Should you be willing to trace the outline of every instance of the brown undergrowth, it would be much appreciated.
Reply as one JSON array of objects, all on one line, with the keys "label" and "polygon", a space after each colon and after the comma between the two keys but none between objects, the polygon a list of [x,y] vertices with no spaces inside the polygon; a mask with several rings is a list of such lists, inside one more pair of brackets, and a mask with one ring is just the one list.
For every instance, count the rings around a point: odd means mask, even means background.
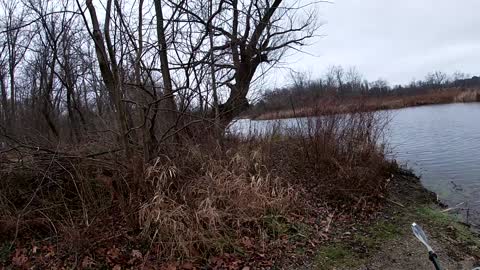
[{"label": "brown undergrowth", "polygon": [[[0,226],[3,250],[0,259],[4,265],[53,267],[60,265],[98,268],[121,266],[133,267],[159,265],[170,262],[192,262],[196,265],[237,265],[234,258],[241,257],[245,260],[267,260],[284,252],[278,245],[294,238],[286,237],[293,231],[300,236],[299,228],[325,235],[331,222],[330,210],[339,211],[349,216],[372,213],[381,202],[385,191],[389,165],[385,160],[381,139],[387,117],[374,113],[359,112],[348,115],[339,115],[299,124],[297,129],[279,130],[267,135],[245,137],[227,136],[220,145],[216,139],[204,140],[200,143],[185,142],[168,148],[155,159],[147,163],[137,157],[127,161],[121,158],[117,152],[85,153],[80,147],[64,146],[48,150],[17,145],[1,154],[0,180]],[[309,243],[316,240],[312,235]]]},{"label": "brown undergrowth", "polygon": [[[269,157],[266,161],[268,167],[272,169],[276,174],[281,175],[290,183],[309,190],[301,193],[309,203],[314,201],[342,208],[351,213],[364,213],[376,210],[374,205],[378,204],[386,190],[386,180],[393,169],[393,164],[386,159],[385,154],[387,150],[384,138],[384,132],[388,126],[390,118],[387,112],[366,112],[360,109],[349,114],[336,114],[318,118],[293,120],[294,124],[282,131],[273,131],[267,138],[268,143],[264,143],[264,153]],[[324,110],[322,107],[316,110]]]}]

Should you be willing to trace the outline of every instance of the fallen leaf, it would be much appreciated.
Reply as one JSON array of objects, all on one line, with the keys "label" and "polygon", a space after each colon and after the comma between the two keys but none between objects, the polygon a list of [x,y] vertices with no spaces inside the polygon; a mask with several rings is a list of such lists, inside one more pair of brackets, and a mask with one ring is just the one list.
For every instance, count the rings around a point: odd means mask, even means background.
[{"label": "fallen leaf", "polygon": [[248,237],[244,237],[242,240],[242,242],[244,246],[244,247],[249,248],[253,248],[254,246],[253,241]]},{"label": "fallen leaf", "polygon": [[142,259],[143,255],[142,254],[139,250],[132,250],[131,255],[133,257],[138,259]]},{"label": "fallen leaf", "polygon": [[177,267],[175,263],[171,263],[167,265],[163,268],[161,269],[168,270],[177,270]]},{"label": "fallen leaf", "polygon": [[13,265],[21,267],[25,265],[28,260],[28,258],[24,255],[23,250],[19,249],[17,249],[15,250],[15,254],[12,258],[12,263]]},{"label": "fallen leaf", "polygon": [[91,268],[95,264],[93,260],[93,259],[88,256],[87,256],[85,257],[84,257],[81,263],[82,268]]},{"label": "fallen leaf", "polygon": [[108,250],[107,253],[107,261],[111,263],[115,261],[119,258],[120,252],[120,250],[114,246],[114,247]]},{"label": "fallen leaf", "polygon": [[194,267],[192,263],[188,262],[186,263],[184,263],[181,267],[182,269],[189,270],[194,269]]}]

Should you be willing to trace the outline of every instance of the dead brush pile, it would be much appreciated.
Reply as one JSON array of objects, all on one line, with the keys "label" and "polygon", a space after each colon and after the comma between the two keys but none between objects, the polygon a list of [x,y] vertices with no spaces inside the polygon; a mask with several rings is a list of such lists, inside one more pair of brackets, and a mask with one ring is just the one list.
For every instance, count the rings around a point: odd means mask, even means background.
[{"label": "dead brush pile", "polygon": [[33,149],[22,147],[18,147],[1,154],[0,163],[0,221],[0,240],[13,240],[25,237],[41,238],[46,237],[57,237],[74,232],[78,233],[83,228],[90,227],[106,210],[112,206],[110,190],[98,178],[98,170],[116,166],[108,160],[103,161],[81,157],[73,152],[65,152],[66,148],[53,151],[42,149]]}]

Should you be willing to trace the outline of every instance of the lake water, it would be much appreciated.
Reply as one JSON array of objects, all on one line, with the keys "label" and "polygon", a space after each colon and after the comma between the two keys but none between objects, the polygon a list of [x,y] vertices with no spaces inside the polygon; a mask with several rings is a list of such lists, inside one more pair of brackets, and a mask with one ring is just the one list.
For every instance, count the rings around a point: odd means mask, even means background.
[{"label": "lake water", "polygon": [[461,204],[462,214],[471,222],[480,225],[480,103],[456,104],[425,106],[401,109],[392,111],[392,121],[387,139],[397,160],[407,163],[421,178],[424,186],[437,193],[439,198],[451,206]]},{"label": "lake water", "polygon": [[[467,221],[477,226],[480,226],[480,103],[457,103],[457,104],[422,106],[389,111],[392,120],[386,133],[386,140],[394,157],[400,163],[405,164],[420,176],[425,187],[437,193],[441,201],[451,206],[459,206],[456,212],[461,214]],[[240,120],[231,127],[234,131],[256,130],[262,132],[276,124],[286,127],[297,125],[299,119],[283,119],[271,121],[260,121]]]}]

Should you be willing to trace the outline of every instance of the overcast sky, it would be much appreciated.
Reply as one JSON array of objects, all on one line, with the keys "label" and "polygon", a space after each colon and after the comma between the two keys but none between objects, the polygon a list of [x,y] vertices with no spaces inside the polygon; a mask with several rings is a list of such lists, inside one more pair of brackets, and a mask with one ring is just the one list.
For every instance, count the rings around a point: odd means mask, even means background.
[{"label": "overcast sky", "polygon": [[[311,41],[312,45],[304,49],[315,56],[295,53],[287,58],[288,66],[298,71],[308,71],[313,79],[318,78],[329,65],[355,66],[368,80],[385,79],[392,84],[402,84],[410,82],[413,78],[422,79],[429,72],[437,70],[449,73],[460,71],[474,75],[480,75],[480,0],[337,0],[332,4],[320,4],[321,19],[327,23],[319,29],[319,34],[324,35]],[[286,82],[283,75],[282,79],[275,78],[273,83],[276,87]]]}]

